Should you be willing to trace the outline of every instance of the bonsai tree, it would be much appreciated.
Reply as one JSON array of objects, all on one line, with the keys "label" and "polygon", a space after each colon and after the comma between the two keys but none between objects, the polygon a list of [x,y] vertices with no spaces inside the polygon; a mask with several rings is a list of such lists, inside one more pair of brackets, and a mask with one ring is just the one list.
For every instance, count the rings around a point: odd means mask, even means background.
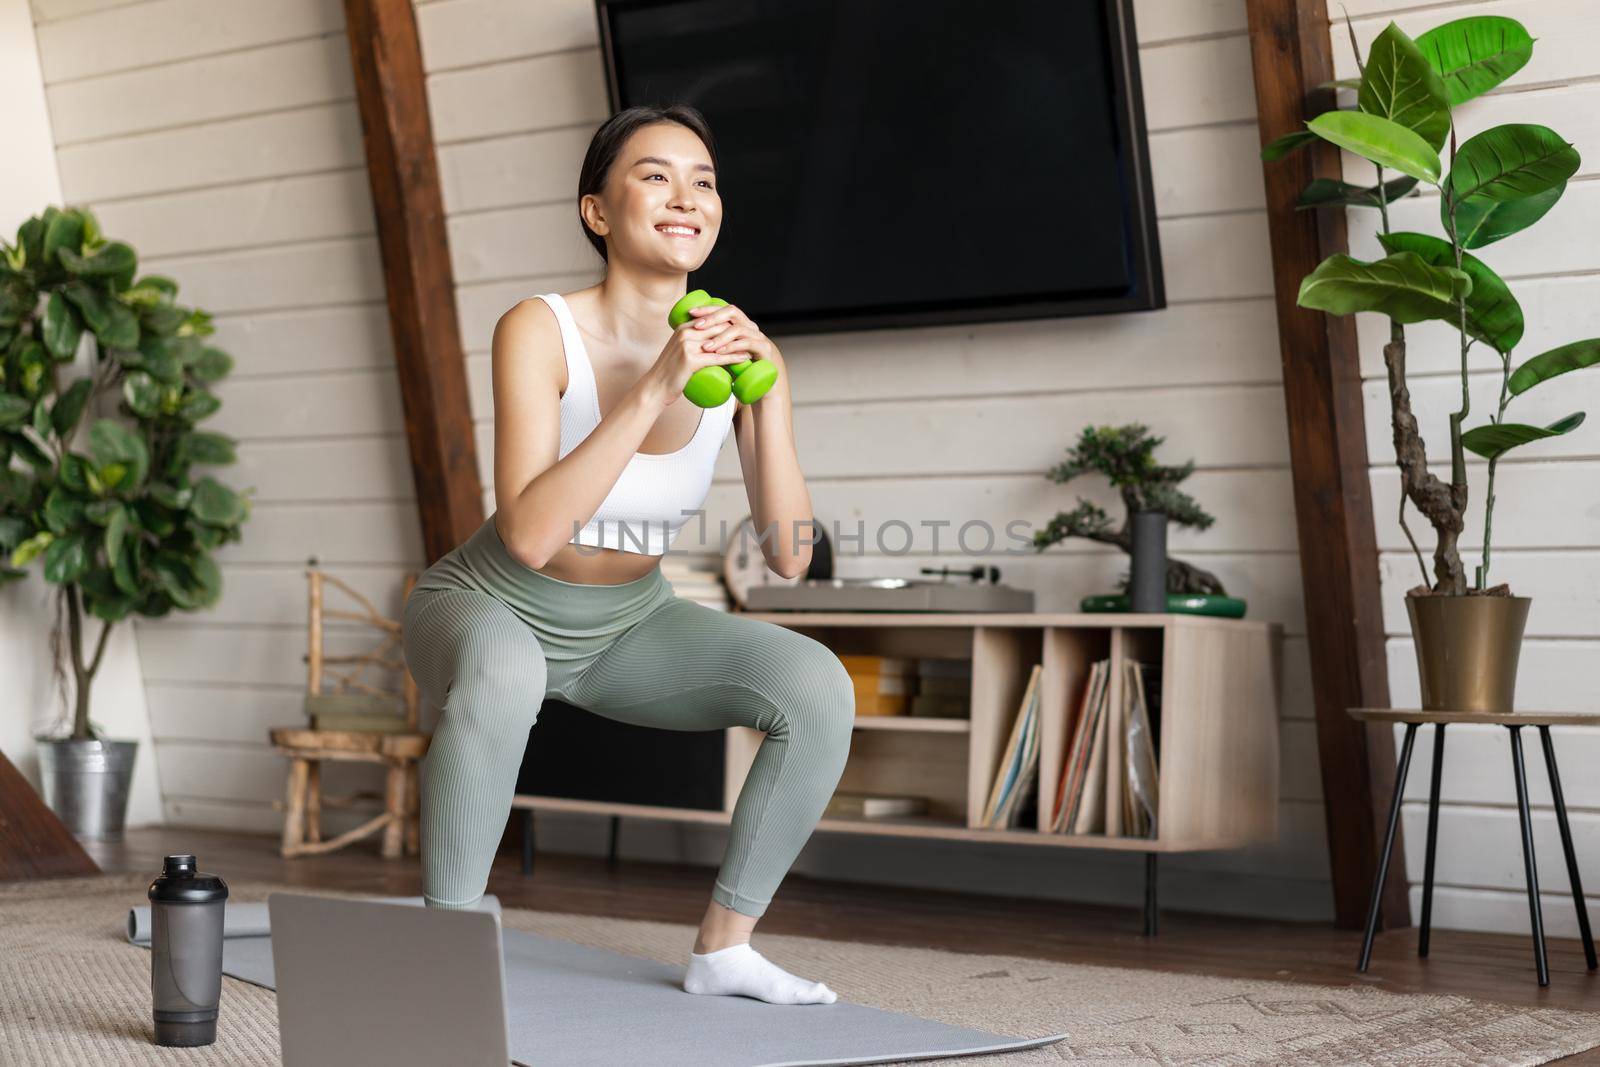
[{"label": "bonsai tree", "polygon": [[[222,578],[210,551],[239,538],[250,501],[194,467],[235,462],[234,439],[195,428],[221,406],[209,387],[231,371],[232,357],[204,342],[214,329],[208,313],[175,304],[176,285],[170,278],[150,274],[135,281],[137,254],[127,243],[105,239],[88,209],[51,207],[20,225],[15,245],[0,245],[0,583],[22,579],[31,560],[41,559],[44,579],[60,586],[52,635],[57,679],[64,695],[63,645],[69,653],[77,695],[70,739],[85,740],[100,736],[89,720],[89,692],[113,624],[133,613],[158,618],[175,608],[199,610],[217,602]],[[68,370],[86,336],[93,346],[88,372],[68,380]],[[85,658],[85,615],[103,621],[91,655]],[[99,417],[102,396],[116,396],[115,417]]]},{"label": "bonsai tree", "polygon": [[[1103,508],[1080,497],[1075,509],[1054,516],[1043,530],[1034,532],[1034,548],[1039,551],[1070,537],[1079,537],[1132,552],[1131,516],[1134,511],[1162,510],[1171,522],[1185,528],[1208,529],[1215,520],[1191,497],[1176,487],[1195,470],[1192,459],[1177,467],[1158,464],[1153,452],[1166,438],[1151,436],[1147,426],[1136,423],[1117,427],[1085,427],[1076,445],[1068,449],[1065,460],[1051,468],[1045,476],[1060,485],[1088,472],[1102,474],[1119,492],[1126,509],[1122,524],[1116,527]],[[1168,593],[1227,595],[1220,581],[1209,572],[1169,556],[1165,585]],[[1128,582],[1125,574],[1117,587],[1124,588]]]},{"label": "bonsai tree", "polygon": [[[1509,594],[1506,585],[1487,587],[1497,462],[1511,449],[1576,430],[1585,417],[1580,410],[1543,426],[1506,421],[1508,401],[1542,382],[1600,361],[1600,339],[1580,340],[1528,358],[1513,370],[1513,353],[1524,335],[1524,314],[1508,286],[1484,261],[1471,253],[1534,225],[1559,199],[1581,160],[1569,142],[1542,124],[1505,124],[1458,141],[1455,108],[1505,81],[1529,60],[1534,40],[1516,19],[1479,15],[1439,25],[1413,40],[1391,22],[1372,44],[1364,61],[1356,49],[1360,79],[1337,85],[1357,90],[1354,110],[1328,110],[1261,150],[1269,162],[1321,138],[1372,162],[1377,180],[1370,188],[1319,178],[1301,196],[1300,206],[1373,209],[1385,257],[1368,263],[1343,254],[1331,255],[1302,281],[1298,304],[1337,315],[1372,311],[1389,317],[1390,338],[1384,349],[1396,459],[1401,475],[1400,521],[1422,572],[1423,583],[1409,595]],[[1406,326],[1427,321],[1445,322],[1459,335],[1460,407],[1448,421],[1450,472],[1448,482],[1428,469],[1425,443],[1411,406],[1406,376]],[[1467,451],[1487,459],[1482,558],[1469,584],[1458,546],[1468,505]],[[1389,203],[1421,183],[1439,191],[1439,233],[1395,232],[1390,227]],[[1467,426],[1472,407],[1468,379],[1474,345],[1490,353],[1502,381],[1497,406],[1477,426]],[[1431,572],[1404,518],[1407,501],[1430,521],[1436,536]],[[1401,176],[1386,184],[1390,170]]]}]

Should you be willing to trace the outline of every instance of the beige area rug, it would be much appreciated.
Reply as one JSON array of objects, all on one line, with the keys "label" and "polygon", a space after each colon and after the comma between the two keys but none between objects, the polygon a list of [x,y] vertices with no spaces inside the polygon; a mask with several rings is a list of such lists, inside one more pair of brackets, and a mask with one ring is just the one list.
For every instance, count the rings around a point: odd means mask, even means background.
[{"label": "beige area rug", "polygon": [[[752,943],[781,966],[828,983],[844,1000],[1018,1037],[1070,1032],[1066,1041],[1016,1052],[941,1059],[937,1062],[1014,1067],[1043,1063],[1193,1065],[1344,1064],[1535,1065],[1600,1044],[1600,1013],[1506,1006],[1457,996],[1390,994],[1354,984],[1346,988],[1223,978],[764,934],[758,927]],[[121,875],[0,885],[0,1064],[45,1067],[68,1064],[277,1065],[280,1060],[274,992],[225,976],[218,1042],[208,1049],[163,1049],[151,1044],[149,951],[128,943],[123,932],[128,907],[145,902],[143,876]],[[670,963],[684,963],[695,932],[690,925],[507,909],[502,913],[505,926]],[[255,883],[231,883],[231,900],[261,901],[274,889],[305,892],[303,888]]]}]

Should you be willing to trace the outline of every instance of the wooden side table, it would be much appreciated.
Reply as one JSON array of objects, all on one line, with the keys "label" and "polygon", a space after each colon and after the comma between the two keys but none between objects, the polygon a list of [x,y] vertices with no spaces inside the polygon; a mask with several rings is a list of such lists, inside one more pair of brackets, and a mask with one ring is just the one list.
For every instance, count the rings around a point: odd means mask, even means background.
[{"label": "wooden side table", "polygon": [[1539,730],[1588,969],[1596,970],[1597,960],[1549,728],[1553,725],[1600,725],[1600,713],[1520,712],[1505,714],[1473,712],[1354,708],[1347,712],[1358,721],[1406,724],[1406,729],[1397,771],[1385,839],[1374,884],[1358,970],[1366,972],[1370,960],[1382,889],[1387,875],[1415,733],[1422,723],[1434,723],[1434,745],[1418,955],[1428,956],[1435,850],[1445,727],[1452,723],[1484,723],[1508,728],[1517,798],[1538,985],[1547,987],[1549,979],[1520,729],[1532,725]]}]

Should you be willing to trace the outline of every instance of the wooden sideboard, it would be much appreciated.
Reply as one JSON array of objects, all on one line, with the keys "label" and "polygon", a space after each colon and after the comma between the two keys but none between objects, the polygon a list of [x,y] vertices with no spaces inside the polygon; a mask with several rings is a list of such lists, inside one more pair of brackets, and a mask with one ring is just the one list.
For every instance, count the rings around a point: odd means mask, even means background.
[{"label": "wooden sideboard", "polygon": [[[901,818],[823,818],[817,831],[1146,853],[1146,930],[1155,932],[1155,854],[1236,848],[1276,839],[1279,777],[1278,706],[1281,669],[1281,628],[1272,623],[1177,614],[768,612],[746,614],[814,637],[837,653],[971,659],[970,719],[860,716],[839,790],[920,795],[930,802],[926,815]],[[1121,662],[1129,658],[1162,665],[1158,737],[1158,833],[1153,838],[1052,832],[1047,827],[1083,686],[1094,661],[1111,659],[1111,700],[1120,700]],[[982,815],[1032,667],[1042,663],[1037,820],[1008,830],[983,828]],[[512,806],[528,811],[545,810],[727,824],[763,734],[741,726],[727,730],[721,811],[518,794]]]}]

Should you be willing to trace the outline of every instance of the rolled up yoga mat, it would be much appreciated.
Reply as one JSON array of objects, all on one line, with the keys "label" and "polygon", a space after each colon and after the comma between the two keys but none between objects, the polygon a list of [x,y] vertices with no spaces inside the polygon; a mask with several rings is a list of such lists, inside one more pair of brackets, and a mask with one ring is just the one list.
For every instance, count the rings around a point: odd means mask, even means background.
[{"label": "rolled up yoga mat", "polygon": [[[1061,1041],[1066,1033],[1027,1038],[953,1025],[840,1000],[832,1004],[776,1005],[745,996],[694,995],[681,989],[687,963],[669,964],[502,926],[506,1014],[511,1055],[517,1064],[605,1067],[623,1063],[670,1067],[814,1067],[882,1063],[1022,1050]],[[266,988],[276,988],[267,904],[227,901],[224,925],[223,973]],[[149,949],[149,906],[131,907],[126,931],[130,941]],[[422,906],[421,898],[373,897],[375,901]],[[478,907],[500,912],[498,899],[486,895]]]},{"label": "rolled up yoga mat", "polygon": [[[225,905],[223,939],[258,937],[270,937],[270,924],[268,906],[265,902],[240,902],[229,900]],[[130,942],[148,947],[151,939],[151,905],[139,905],[130,908],[127,921],[127,937]],[[418,906],[424,906],[423,898],[419,895],[407,897],[375,897],[370,899],[377,902]],[[478,910],[487,910],[499,914],[501,909],[498,897],[486,893],[479,903]]]}]

